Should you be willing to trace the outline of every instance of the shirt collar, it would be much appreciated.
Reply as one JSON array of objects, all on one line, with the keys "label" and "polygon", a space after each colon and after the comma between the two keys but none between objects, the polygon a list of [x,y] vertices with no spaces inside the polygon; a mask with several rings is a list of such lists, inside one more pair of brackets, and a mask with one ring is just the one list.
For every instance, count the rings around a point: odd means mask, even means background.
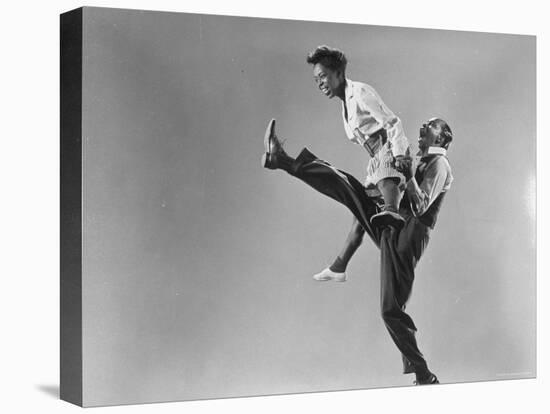
[{"label": "shirt collar", "polygon": [[353,81],[347,78],[346,77],[345,95],[346,101],[349,101],[353,96]]},{"label": "shirt collar", "polygon": [[440,147],[430,146],[428,149],[427,154],[423,155],[419,152],[417,155],[418,159],[422,161],[428,160],[437,155],[447,156],[446,155],[447,152],[445,148]]},{"label": "shirt collar", "polygon": [[441,147],[430,146],[428,149],[428,155],[436,155],[434,154],[446,156],[446,149]]}]

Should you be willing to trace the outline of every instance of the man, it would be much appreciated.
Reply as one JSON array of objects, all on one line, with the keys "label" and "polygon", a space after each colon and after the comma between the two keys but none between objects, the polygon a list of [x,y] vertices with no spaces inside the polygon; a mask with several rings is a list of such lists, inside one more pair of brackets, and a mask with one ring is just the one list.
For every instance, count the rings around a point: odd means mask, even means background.
[{"label": "man", "polygon": [[[403,227],[404,220],[399,213],[398,208],[405,177],[395,168],[394,157],[408,153],[409,144],[403,130],[401,121],[388,107],[373,88],[367,84],[350,80],[345,75],[347,60],[342,51],[324,45],[316,48],[307,58],[307,63],[313,65],[313,76],[321,92],[330,99],[337,97],[342,101],[342,116],[345,132],[350,141],[363,147],[368,153],[370,157],[368,164],[365,185],[370,193],[380,195],[383,207],[380,212],[371,218],[372,224],[376,226],[392,225],[397,228]],[[343,282],[347,279],[346,270],[348,263],[362,241],[364,233],[362,226],[354,219],[351,230],[341,251],[331,265],[313,277],[317,281],[333,280]]]},{"label": "man", "polygon": [[404,219],[404,226],[399,229],[392,226],[373,226],[370,218],[379,213],[380,208],[367,193],[364,186],[351,175],[335,168],[325,161],[319,159],[304,147],[296,159],[289,156],[282,147],[275,133],[275,120],[270,121],[264,139],[265,153],[262,157],[262,165],[269,169],[282,169],[322,193],[345,205],[353,214],[363,229],[380,249],[381,271],[381,315],[392,339],[402,354],[404,373],[415,373],[417,385],[440,383],[437,378],[429,369],[415,339],[416,326],[404,309],[410,296],[415,275],[414,270],[429,240],[430,231],[434,228],[445,194],[449,190],[453,179],[446,152],[453,138],[450,127],[444,120],[435,118],[423,123],[419,133],[419,162],[414,165],[411,156],[398,156],[399,167],[406,180],[406,190],[400,204],[399,212]]}]

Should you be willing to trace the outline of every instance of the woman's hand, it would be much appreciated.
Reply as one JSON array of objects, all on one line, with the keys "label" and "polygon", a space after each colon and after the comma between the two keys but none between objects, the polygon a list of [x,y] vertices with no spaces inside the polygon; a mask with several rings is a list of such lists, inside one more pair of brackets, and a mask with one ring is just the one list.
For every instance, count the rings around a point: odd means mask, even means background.
[{"label": "woman's hand", "polygon": [[412,157],[409,155],[399,155],[395,157],[395,168],[404,175],[407,182],[414,176],[413,161]]}]

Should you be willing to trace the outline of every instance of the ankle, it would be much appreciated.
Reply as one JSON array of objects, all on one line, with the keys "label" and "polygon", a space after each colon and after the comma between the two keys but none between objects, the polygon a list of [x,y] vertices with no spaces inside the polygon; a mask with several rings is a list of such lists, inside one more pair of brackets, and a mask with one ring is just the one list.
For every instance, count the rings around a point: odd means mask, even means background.
[{"label": "ankle", "polygon": [[337,257],[333,263],[329,267],[330,270],[336,273],[343,273],[346,271],[347,263],[343,261],[340,257]]}]

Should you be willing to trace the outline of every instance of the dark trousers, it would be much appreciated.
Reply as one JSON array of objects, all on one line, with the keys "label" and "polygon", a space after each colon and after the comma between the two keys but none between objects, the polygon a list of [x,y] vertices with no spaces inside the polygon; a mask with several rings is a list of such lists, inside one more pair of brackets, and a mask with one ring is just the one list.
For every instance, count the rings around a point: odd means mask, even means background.
[{"label": "dark trousers", "polygon": [[430,229],[413,216],[407,208],[399,210],[406,220],[404,227],[399,231],[389,227],[381,229],[373,227],[370,223],[370,218],[380,210],[377,204],[368,196],[362,183],[349,174],[335,168],[325,161],[319,159],[305,148],[294,161],[292,160],[281,167],[290,174],[322,193],[346,206],[358,220],[366,232],[379,248],[381,255],[380,267],[381,309],[382,318],[395,344],[401,352],[404,366],[404,373],[426,372],[427,364],[417,345],[415,337],[416,327],[412,319],[405,311],[405,306],[410,296],[414,279],[414,269],[428,243]]}]

